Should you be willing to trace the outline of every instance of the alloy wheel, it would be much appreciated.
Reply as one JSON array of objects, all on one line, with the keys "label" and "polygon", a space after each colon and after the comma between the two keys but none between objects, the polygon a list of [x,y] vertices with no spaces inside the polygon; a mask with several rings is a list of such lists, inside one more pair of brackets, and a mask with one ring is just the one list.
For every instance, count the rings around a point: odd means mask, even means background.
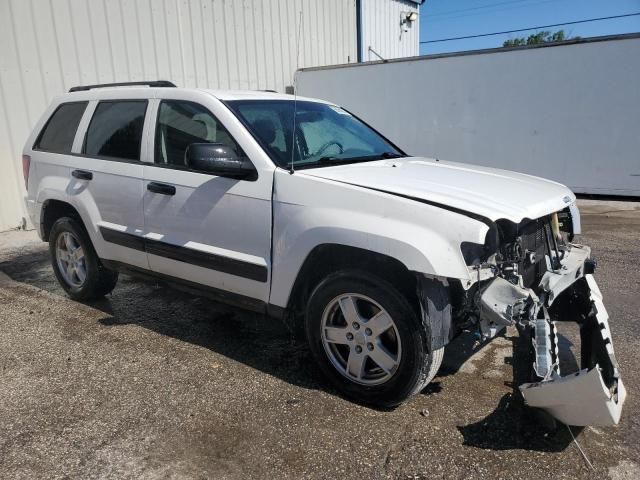
[{"label": "alloy wheel", "polygon": [[80,288],[84,285],[87,275],[86,261],[84,251],[78,239],[71,232],[65,231],[58,236],[56,243],[56,260],[61,275],[66,283],[72,287],[76,288]]},{"label": "alloy wheel", "polygon": [[321,337],[324,349],[333,365],[343,376],[356,383],[367,385],[376,385],[384,383],[390,379],[398,369],[402,354],[400,336],[397,328],[392,318],[384,308],[372,299],[364,295],[353,293],[345,293],[330,301],[323,313],[321,326],[322,330]]}]

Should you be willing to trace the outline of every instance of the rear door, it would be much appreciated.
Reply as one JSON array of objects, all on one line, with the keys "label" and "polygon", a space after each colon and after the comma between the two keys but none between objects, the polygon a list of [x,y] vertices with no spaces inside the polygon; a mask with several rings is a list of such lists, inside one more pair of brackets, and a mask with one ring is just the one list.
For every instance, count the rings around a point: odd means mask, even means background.
[{"label": "rear door", "polygon": [[98,254],[101,258],[149,269],[142,236],[144,227],[143,204],[143,159],[147,154],[143,140],[144,130],[149,127],[145,122],[150,100],[146,98],[111,98],[90,101],[80,126],[82,133],[74,143],[74,153],[70,160],[70,182],[67,189],[85,220]]},{"label": "rear door", "polygon": [[[144,216],[149,266],[154,271],[217,289],[230,300],[251,307],[252,300],[258,300],[255,306],[268,301],[271,241],[271,197],[274,166],[264,168],[252,158],[252,152],[259,148],[228,110],[217,101],[198,101],[199,97],[170,91],[174,98],[158,99],[154,105],[156,124],[148,149],[154,151],[154,162],[144,166],[145,191],[144,196]],[[188,169],[184,162],[185,148],[192,143],[221,143],[232,148],[238,155],[249,156],[258,172],[257,179],[243,180],[221,177]]]}]

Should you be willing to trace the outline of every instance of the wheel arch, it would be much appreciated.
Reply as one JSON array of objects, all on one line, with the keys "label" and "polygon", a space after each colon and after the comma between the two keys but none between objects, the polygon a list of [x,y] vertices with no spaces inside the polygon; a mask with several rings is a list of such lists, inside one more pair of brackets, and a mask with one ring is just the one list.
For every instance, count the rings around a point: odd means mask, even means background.
[{"label": "wheel arch", "polygon": [[52,226],[58,219],[67,216],[76,219],[84,228],[84,223],[80,214],[76,208],[69,203],[58,199],[48,199],[43,202],[40,214],[40,235],[43,241],[48,241]]},{"label": "wheel arch", "polygon": [[[329,274],[341,270],[360,270],[381,277],[397,286],[402,293],[407,296],[409,300],[417,300],[416,293],[416,276],[400,260],[378,252],[342,244],[332,243],[324,243],[318,245],[311,250],[300,267],[290,292],[287,303],[287,309],[293,312],[294,314],[303,310],[307,300],[315,287]],[[415,306],[418,302],[412,302]]]}]

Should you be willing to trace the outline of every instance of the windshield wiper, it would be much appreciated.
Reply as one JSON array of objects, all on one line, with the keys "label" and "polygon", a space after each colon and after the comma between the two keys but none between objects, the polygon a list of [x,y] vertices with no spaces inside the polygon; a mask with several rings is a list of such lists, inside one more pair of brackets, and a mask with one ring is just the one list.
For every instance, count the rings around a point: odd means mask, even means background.
[{"label": "windshield wiper", "polygon": [[405,155],[398,154],[400,153],[390,152],[384,152],[379,156],[383,159],[390,159],[403,157]]},{"label": "windshield wiper", "polygon": [[379,154],[363,156],[349,157],[342,158],[337,156],[328,156],[320,157],[319,159],[298,164],[296,168],[311,168],[322,165],[334,165],[354,163],[373,161],[383,159],[389,159],[403,157],[405,156],[394,152],[384,152]]},{"label": "windshield wiper", "polygon": [[341,160],[345,160],[334,156],[324,156],[315,161],[309,163],[316,164],[326,164],[331,163],[338,162]]},{"label": "windshield wiper", "polygon": [[380,154],[363,156],[342,158],[334,156],[328,156],[322,157],[314,162],[313,163],[321,164],[364,161],[382,159],[390,159],[403,157],[403,155],[393,152],[384,152]]}]

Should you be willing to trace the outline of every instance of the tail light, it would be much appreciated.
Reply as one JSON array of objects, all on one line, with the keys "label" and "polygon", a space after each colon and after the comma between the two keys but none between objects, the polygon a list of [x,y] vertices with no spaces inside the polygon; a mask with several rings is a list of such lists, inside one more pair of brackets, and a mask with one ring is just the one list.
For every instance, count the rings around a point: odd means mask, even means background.
[{"label": "tail light", "polygon": [[28,155],[22,155],[22,159],[23,175],[25,184],[25,188],[28,189],[28,180],[29,176],[30,166],[31,157]]}]

